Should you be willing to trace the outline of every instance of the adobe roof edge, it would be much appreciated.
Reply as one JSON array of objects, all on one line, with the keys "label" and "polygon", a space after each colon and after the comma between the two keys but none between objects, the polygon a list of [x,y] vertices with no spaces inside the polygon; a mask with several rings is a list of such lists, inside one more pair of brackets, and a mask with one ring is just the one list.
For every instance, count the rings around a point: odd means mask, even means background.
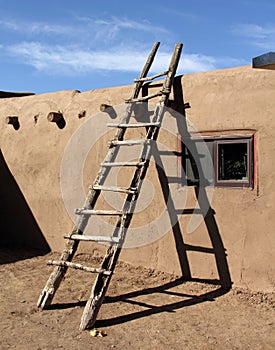
[{"label": "adobe roof edge", "polygon": [[35,93],[29,92],[12,92],[0,91],[0,98],[5,98],[20,97],[32,95],[35,95]]}]

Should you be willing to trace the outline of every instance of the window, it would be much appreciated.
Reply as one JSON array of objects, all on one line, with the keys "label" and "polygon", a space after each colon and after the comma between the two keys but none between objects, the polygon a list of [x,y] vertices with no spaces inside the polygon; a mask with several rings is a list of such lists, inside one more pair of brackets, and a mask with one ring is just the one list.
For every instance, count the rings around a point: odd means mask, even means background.
[{"label": "window", "polygon": [[254,149],[254,135],[239,137],[241,136],[212,137],[190,138],[182,140],[181,144],[182,166],[182,172],[183,180],[187,181],[187,185],[194,185],[199,181],[207,186],[226,187],[248,187],[253,188]]}]

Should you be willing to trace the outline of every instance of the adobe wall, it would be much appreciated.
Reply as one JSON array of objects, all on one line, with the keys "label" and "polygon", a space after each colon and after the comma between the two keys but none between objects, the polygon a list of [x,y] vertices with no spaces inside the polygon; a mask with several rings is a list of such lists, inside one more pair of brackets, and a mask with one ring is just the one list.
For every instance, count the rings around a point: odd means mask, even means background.
[{"label": "adobe wall", "polygon": [[[272,160],[275,144],[273,137],[275,105],[275,71],[255,70],[248,66],[231,69],[186,75],[181,78],[184,101],[190,103],[191,108],[186,110],[186,116],[199,132],[238,130],[252,130],[256,132],[257,180],[256,189],[226,189],[216,188],[207,194],[212,196],[211,209],[205,219],[196,211],[191,211],[197,203],[193,187],[187,189],[180,186],[178,158],[172,151],[178,150],[177,134],[184,123],[184,118],[165,116],[159,139],[164,151],[156,162],[163,163],[169,182],[168,187],[165,183],[166,178],[157,173],[154,161],[150,166],[146,186],[139,199],[138,213],[133,221],[130,245],[139,240],[140,234],[151,237],[148,244],[140,242],[141,247],[124,249],[121,256],[124,261],[189,277],[204,279],[222,279],[224,285],[228,285],[231,278],[234,286],[248,287],[253,290],[270,291],[274,285],[274,228],[275,220],[273,215],[275,166]],[[114,131],[104,125],[118,119],[115,113],[99,112],[100,103],[118,106],[131,94],[131,85],[83,92],[66,91],[16,98],[0,99],[1,133],[0,143],[2,152],[0,186],[3,231],[0,238],[0,245],[21,245],[56,251],[61,251],[64,245],[63,235],[71,231],[73,223],[64,205],[64,194],[68,207],[81,207],[78,186],[75,182],[75,170],[83,158],[83,187],[85,191],[94,178],[107,150],[107,140],[111,139]],[[66,124],[62,129],[47,120],[48,112],[59,111],[63,113]],[[16,130],[5,122],[5,117],[13,115],[19,116],[20,129]],[[94,234],[100,234],[106,224],[101,222],[91,228]],[[121,197],[107,197],[109,208],[121,201]],[[83,143],[89,140],[90,130],[93,139],[90,146],[84,151]],[[168,199],[169,211],[163,201],[169,187],[171,195]],[[90,250],[97,254],[103,251],[102,245],[96,245]],[[202,204],[207,207],[207,196],[201,191]],[[118,182],[123,178],[130,178],[128,173],[121,173]],[[187,233],[189,225],[191,217],[193,221],[191,232]],[[7,183],[13,188],[10,192],[7,188]],[[194,222],[200,224],[195,230]],[[78,151],[72,153],[69,147]],[[18,226],[12,226],[18,220]],[[28,217],[27,224],[23,217]],[[86,246],[82,251],[88,251]]]}]

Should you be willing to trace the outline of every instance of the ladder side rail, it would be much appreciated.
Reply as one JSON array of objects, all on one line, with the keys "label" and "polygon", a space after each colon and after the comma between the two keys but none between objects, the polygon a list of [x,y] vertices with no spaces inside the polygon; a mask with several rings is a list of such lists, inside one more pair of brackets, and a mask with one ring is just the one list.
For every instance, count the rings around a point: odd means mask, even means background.
[{"label": "ladder side rail", "polygon": [[[121,251],[124,240],[133,215],[139,193],[139,191],[134,194],[128,194],[122,211],[128,213],[118,220],[113,236],[117,237],[118,235],[121,244],[116,246],[112,245],[108,249],[102,264],[100,268],[108,270],[113,272]],[[99,273],[92,289],[91,295],[86,304],[81,320],[80,329],[83,330],[94,324],[109,284],[111,279],[112,274],[105,276]],[[177,44],[169,66],[169,71],[166,77],[163,87],[163,93],[159,101],[155,110],[154,117],[156,121],[161,123],[164,112],[163,107],[167,104],[171,88],[178,64],[182,47],[182,44]],[[140,187],[142,181],[145,177],[150,161],[151,149],[150,145],[145,144],[141,152],[140,160],[146,160],[143,166],[136,169],[130,187]],[[159,132],[159,127],[153,126],[149,126],[146,138],[156,140]]]},{"label": "ladder side rail", "polygon": [[[145,78],[149,71],[154,59],[159,46],[161,42],[156,42],[153,47],[149,55],[141,73],[139,79]],[[83,208],[88,209],[93,209],[98,197],[100,192],[97,190],[90,189],[87,195]],[[72,231],[73,234],[82,234],[86,227],[89,219],[86,215],[82,215],[78,217],[78,218],[74,227]],[[111,168],[101,167],[95,180],[93,184],[102,184],[104,180],[107,176]],[[113,162],[117,155],[119,148],[110,148],[103,162]],[[70,256],[68,256],[67,251],[75,251],[75,248],[77,249],[77,242],[75,247],[73,242],[68,242],[69,246],[62,260],[70,259]],[[128,122],[132,113],[133,105],[131,102],[127,107],[124,119]],[[144,82],[137,82],[133,91],[132,96],[138,96]],[[126,131],[126,129],[119,128],[114,138],[116,140],[122,140]]]},{"label": "ladder side rail", "polygon": [[[92,288],[91,294],[85,306],[81,319],[80,330],[85,330],[89,325],[92,326],[95,322],[101,305],[103,301],[107,290],[111,280],[112,273],[113,273],[118,259],[122,249],[122,245],[121,243],[118,245],[113,245],[109,246],[106,253],[102,263],[100,269],[105,270],[111,271],[111,275],[98,274]],[[127,228],[126,224],[130,224],[132,213],[127,213],[123,219],[119,219],[115,229],[114,235],[119,236],[118,237],[126,235]],[[135,203],[134,201],[131,203]],[[122,230],[122,232],[118,232]]]},{"label": "ladder side rail", "polygon": [[[119,218],[112,237],[119,237],[119,245],[115,245],[109,246],[101,265],[101,269],[108,270],[113,272],[121,251],[126,234],[132,218],[134,209],[136,204],[139,192],[138,191],[134,194],[128,194],[125,201],[122,211],[127,213]],[[80,325],[80,330],[86,329],[90,324],[93,325],[95,321],[109,285],[112,273],[108,276],[102,274],[98,274],[95,281],[89,298],[84,309]],[[137,186],[142,172],[141,168],[148,168],[149,164],[149,160],[141,167],[136,169],[133,179],[132,178],[131,186]]]},{"label": "ladder side rail", "polygon": [[[136,194],[129,194],[126,198],[123,210],[127,213],[118,219],[113,235],[113,237],[118,237],[120,245],[113,245],[108,247],[106,254],[101,265],[101,269],[104,270],[112,271],[111,275],[98,274],[95,281],[89,298],[84,309],[80,325],[80,330],[85,330],[89,325],[92,326],[95,322],[101,305],[103,301],[110,282],[111,278],[113,272],[122,249],[123,243],[125,241],[127,230],[130,224],[139,193],[138,191]],[[136,170],[131,185],[137,185],[140,180],[141,174],[145,176],[146,171],[149,165],[149,159],[146,164]]]},{"label": "ladder side rail", "polygon": [[[154,45],[141,73],[139,79],[145,78],[152,64],[160,43],[156,42]],[[85,202],[82,208],[89,209],[93,209],[99,195],[99,191],[97,190],[90,189]],[[89,219],[84,215],[79,217],[73,230],[73,234],[82,234],[84,230],[87,225]],[[93,184],[103,184],[103,183],[109,172],[110,168],[105,167],[101,167],[99,172]],[[103,162],[109,163],[113,162],[117,155],[119,148],[110,148]],[[127,107],[124,119],[127,124],[131,116],[133,107],[134,104],[130,103]],[[119,128],[113,140],[122,140],[126,131],[126,129]],[[143,84],[143,82],[138,81],[135,86],[132,96],[134,97],[138,96]],[[67,259],[69,258],[66,253],[63,259]],[[72,250],[71,246],[69,250]]]},{"label": "ladder side rail", "polygon": [[[158,49],[161,42],[155,42],[152,49],[140,74],[139,79],[142,79],[146,77],[151,67]],[[97,177],[95,180],[94,184],[101,184],[102,179],[107,176],[109,169],[105,169],[101,168]],[[119,148],[115,148],[110,150],[104,160],[104,162],[112,162],[115,158]],[[124,119],[124,123],[127,124],[131,117],[133,109],[134,104],[130,103],[127,107]],[[143,85],[143,81],[138,81],[135,85],[131,98],[137,98],[141,89]],[[119,141],[123,140],[124,135],[127,129],[123,128],[118,128],[114,140],[119,140]]]},{"label": "ladder side rail", "polygon": [[[182,49],[183,45],[182,43],[177,43],[175,46],[175,48],[173,54],[171,58],[167,75],[164,81],[163,88],[162,92],[166,92],[169,94],[171,91],[171,89],[173,81],[179,62]],[[166,104],[169,96],[162,96],[161,102],[165,103]]]},{"label": "ladder side rail", "polygon": [[[142,79],[146,77],[150,69],[153,62],[158,49],[159,48],[160,42],[155,42],[151,51],[143,68],[139,77],[139,79]],[[137,98],[141,89],[143,85],[143,81],[138,81],[132,94],[131,99]]]},{"label": "ladder side rail", "polygon": [[[176,43],[173,54],[170,61],[168,72],[164,81],[163,85],[162,94],[158,102],[153,115],[152,121],[160,124],[161,125],[164,114],[164,106],[167,106],[174,78],[178,65],[183,45],[180,43]],[[147,132],[146,139],[156,140],[158,136],[159,131],[159,127],[149,126]]]},{"label": "ladder side rail", "polygon": [[[151,67],[160,44],[160,42],[155,42],[138,79],[142,79],[146,77]],[[87,195],[87,198],[82,208],[89,209],[93,209],[98,196],[100,192],[90,189]],[[104,179],[106,178],[110,169],[105,167],[101,167],[95,180],[93,184],[103,184]],[[110,148],[103,162],[109,163],[113,162],[117,155],[119,148]],[[83,232],[86,226],[89,219],[84,216],[78,219],[76,226],[77,230]],[[138,81],[135,85],[134,90],[132,94],[133,98],[137,97],[142,87],[143,82]],[[117,132],[113,140],[122,140],[127,129],[118,128]],[[124,119],[128,123],[132,113],[133,105],[131,102],[127,107]],[[81,232],[77,232],[74,229],[74,234],[78,234]]]}]

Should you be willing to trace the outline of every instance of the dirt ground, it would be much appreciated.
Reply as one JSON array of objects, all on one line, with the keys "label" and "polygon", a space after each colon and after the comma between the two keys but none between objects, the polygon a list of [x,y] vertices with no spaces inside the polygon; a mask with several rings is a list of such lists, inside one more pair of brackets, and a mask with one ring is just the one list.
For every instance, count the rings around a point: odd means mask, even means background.
[{"label": "dirt ground", "polygon": [[[215,283],[196,281],[184,282],[176,276],[139,267],[135,267],[122,263],[118,264],[109,288],[105,302],[101,308],[96,326],[107,334],[103,337],[92,337],[89,331],[82,332],[78,329],[84,306],[90,292],[93,276],[83,271],[70,270],[57,292],[50,309],[41,311],[36,308],[36,302],[52,268],[46,265],[47,261],[58,256],[52,253],[46,256],[33,257],[32,253],[13,252],[0,249],[1,306],[0,323],[0,350],[13,349],[39,350],[60,349],[181,349],[275,349],[274,314],[274,294],[253,293],[235,288],[226,293]],[[77,258],[90,266],[94,266],[88,256],[82,255]]]}]

